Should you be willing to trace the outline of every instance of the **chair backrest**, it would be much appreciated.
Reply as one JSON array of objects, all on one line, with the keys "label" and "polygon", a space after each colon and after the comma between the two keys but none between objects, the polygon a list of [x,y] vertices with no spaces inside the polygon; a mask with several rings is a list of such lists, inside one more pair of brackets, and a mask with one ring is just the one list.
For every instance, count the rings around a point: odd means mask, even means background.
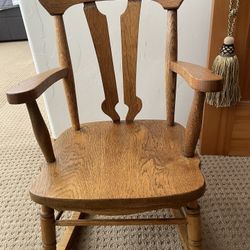
[{"label": "chair backrest", "polygon": [[[70,56],[63,19],[63,15],[66,10],[74,4],[84,3],[84,10],[98,59],[103,84],[105,99],[102,105],[102,109],[115,123],[121,119],[115,109],[116,104],[119,102],[115,75],[113,64],[111,48],[107,20],[106,16],[100,13],[96,5],[96,1],[106,1],[104,0],[39,0],[49,13],[54,16],[55,20],[59,58],[60,66],[68,67],[69,71],[67,78],[63,79],[70,112],[72,124],[75,129],[80,129],[78,114],[72,66]],[[141,0],[128,0],[128,4],[127,8],[121,17],[122,57],[123,72],[124,100],[129,109],[126,118],[126,122],[132,122],[140,111],[142,107],[142,102],[136,94],[136,76],[137,54],[140,13],[141,7]],[[175,96],[176,86],[176,76],[173,72],[169,70],[169,61],[177,61],[177,10],[184,0],[151,0],[160,3],[163,8],[169,12],[168,17],[168,38],[166,52],[167,68],[166,72],[167,84],[167,109],[168,125],[174,125],[174,119]]]}]

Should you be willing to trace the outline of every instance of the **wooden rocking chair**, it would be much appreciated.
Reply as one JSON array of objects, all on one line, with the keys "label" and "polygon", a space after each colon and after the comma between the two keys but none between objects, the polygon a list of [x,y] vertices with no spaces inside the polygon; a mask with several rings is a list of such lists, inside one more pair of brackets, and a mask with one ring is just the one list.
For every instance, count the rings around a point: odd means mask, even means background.
[{"label": "wooden rocking chair", "polygon": [[[106,16],[100,13],[97,8],[94,0],[39,0],[44,7],[55,19],[60,67],[38,75],[22,83],[8,91],[7,96],[9,103],[14,104],[26,103],[35,135],[46,160],[40,174],[31,187],[30,194],[33,201],[42,205],[41,212],[41,228],[43,245],[44,249],[51,250],[57,248],[55,226],[128,225],[167,224],[175,224],[180,227],[187,249],[201,249],[200,211],[197,201],[205,192],[205,182],[200,169],[200,161],[195,151],[201,128],[205,92],[216,92],[222,90],[222,78],[209,70],[189,63],[177,61],[177,11],[183,0],[156,0],[168,13],[168,27],[166,57],[166,78],[167,120],[134,120],[142,107],[142,101],[136,96],[136,69],[138,34],[141,0],[129,0],[126,11],[121,17],[123,74],[124,78],[124,100],[129,109],[125,122],[121,121],[115,107],[118,102],[118,97],[114,71]],[[105,98],[101,109],[113,120],[105,122],[95,122],[80,125],[78,115],[74,79],[63,19],[63,15],[66,9],[75,4],[84,3],[84,10],[97,55],[104,88]],[[60,79],[63,79],[72,124],[72,128],[67,130],[52,144],[49,133],[38,107],[36,100],[45,90]],[[54,210],[63,211],[74,211],[79,214],[112,215],[120,215],[138,213],[163,208],[172,208],[177,218],[161,219],[144,219],[106,220],[79,217],[69,220],[60,219],[61,212],[55,219]],[[176,74],[184,78],[194,91],[194,96],[191,110],[186,128],[174,122],[176,83]],[[69,248],[70,233],[63,248]]]}]

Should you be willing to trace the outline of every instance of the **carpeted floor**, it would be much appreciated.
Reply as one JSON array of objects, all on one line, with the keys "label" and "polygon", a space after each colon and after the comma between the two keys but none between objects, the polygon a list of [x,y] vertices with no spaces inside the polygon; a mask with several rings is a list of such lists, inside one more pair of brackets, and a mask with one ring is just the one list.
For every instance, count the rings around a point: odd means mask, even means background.
[{"label": "carpeted floor", "polygon": [[[38,172],[43,158],[34,138],[26,110],[24,105],[18,106],[11,106],[6,102],[5,93],[6,89],[15,83],[30,76],[35,74],[30,52],[26,41],[16,43],[0,43],[0,198],[0,249],[17,249],[30,250],[41,249],[39,226],[38,207],[30,201],[28,191],[32,179]],[[202,169],[207,181],[207,192],[200,202],[202,209],[203,245],[205,250],[250,250],[250,158],[202,156]],[[175,227],[159,226],[145,226],[143,227],[99,227],[84,229],[75,244],[74,249],[91,249],[152,250],[164,250],[168,249],[177,250],[182,249]],[[145,217],[164,216],[168,214],[167,209],[156,212],[146,213]],[[38,103],[43,107],[42,99]]]}]

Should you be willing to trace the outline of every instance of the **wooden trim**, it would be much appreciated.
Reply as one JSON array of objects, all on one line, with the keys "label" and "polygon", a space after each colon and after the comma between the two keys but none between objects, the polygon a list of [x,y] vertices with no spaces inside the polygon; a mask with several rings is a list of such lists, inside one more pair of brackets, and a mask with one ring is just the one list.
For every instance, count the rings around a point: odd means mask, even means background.
[{"label": "wooden trim", "polygon": [[36,99],[50,87],[51,85],[67,76],[68,71],[66,67],[62,67],[60,68],[52,69],[37,75],[28,79],[9,89],[6,94],[7,94],[7,98],[9,103],[12,104],[19,104],[26,103],[32,101]]},{"label": "wooden trim", "polygon": [[56,221],[56,226],[100,226],[100,225],[104,226],[108,226],[129,225],[166,225],[183,224],[187,224],[186,219],[182,218],[165,218],[163,219],[115,219],[111,220],[105,219],[99,219],[94,220],[94,219],[74,220],[62,220]]}]

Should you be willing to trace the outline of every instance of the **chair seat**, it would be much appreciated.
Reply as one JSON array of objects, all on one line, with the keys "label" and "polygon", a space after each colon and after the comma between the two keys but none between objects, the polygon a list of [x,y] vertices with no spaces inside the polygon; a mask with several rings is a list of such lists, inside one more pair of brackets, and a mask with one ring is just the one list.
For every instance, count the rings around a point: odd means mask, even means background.
[{"label": "chair seat", "polygon": [[114,210],[125,209],[129,212],[135,209],[147,210],[170,206],[178,206],[201,197],[205,189],[205,182],[200,170],[200,162],[199,157],[187,158],[182,155],[182,147],[184,136],[184,128],[178,124],[172,127],[168,127],[165,121],[153,120],[144,120],[131,123],[122,122],[118,124],[110,122],[100,122],[83,124],[80,131],[67,130],[55,141],[54,146],[56,162],[50,164],[46,163],[42,168],[41,172],[32,185],[30,192],[32,199],[39,204],[46,205],[59,210],[93,211],[100,214]]}]

